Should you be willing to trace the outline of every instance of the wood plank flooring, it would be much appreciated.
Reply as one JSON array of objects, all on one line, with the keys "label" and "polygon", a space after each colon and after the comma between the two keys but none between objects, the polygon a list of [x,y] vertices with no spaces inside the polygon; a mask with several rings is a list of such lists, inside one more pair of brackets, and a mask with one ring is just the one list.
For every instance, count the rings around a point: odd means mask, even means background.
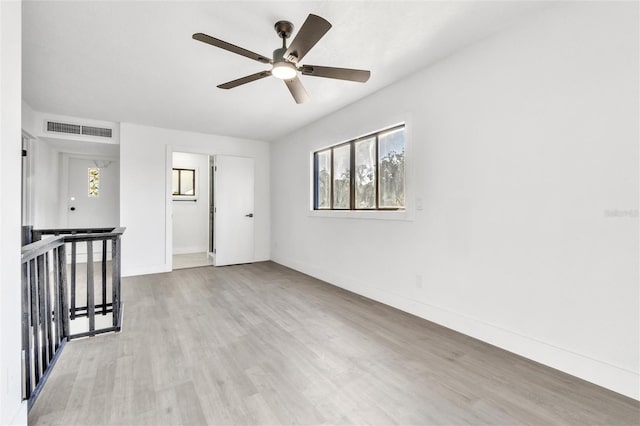
[{"label": "wood plank flooring", "polygon": [[204,266],[209,266],[213,264],[212,258],[210,258],[208,252],[203,252],[199,253],[175,254],[172,257],[172,268],[173,270],[190,268]]},{"label": "wood plank flooring", "polygon": [[41,395],[29,414],[30,425],[57,424],[61,425],[268,424],[374,424],[378,425],[529,424],[619,425],[640,423],[640,403],[421,319],[332,286],[271,262],[247,265],[188,269],[165,273],[123,279],[124,328],[121,333],[71,341],[65,349]]}]

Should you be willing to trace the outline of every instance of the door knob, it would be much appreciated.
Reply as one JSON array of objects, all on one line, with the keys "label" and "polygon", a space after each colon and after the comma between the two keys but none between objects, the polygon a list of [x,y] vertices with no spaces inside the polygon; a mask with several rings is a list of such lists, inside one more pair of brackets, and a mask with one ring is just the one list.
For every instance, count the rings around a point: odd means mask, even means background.
[{"label": "door knob", "polygon": [[250,214],[245,215],[245,217],[249,217],[252,218],[254,216],[253,213],[248,213]]}]

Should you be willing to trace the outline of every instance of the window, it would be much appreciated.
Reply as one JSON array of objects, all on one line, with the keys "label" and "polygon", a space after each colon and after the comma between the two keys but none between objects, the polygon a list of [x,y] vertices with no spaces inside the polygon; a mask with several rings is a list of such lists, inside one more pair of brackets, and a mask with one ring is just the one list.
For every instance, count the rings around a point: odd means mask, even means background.
[{"label": "window", "polygon": [[350,147],[348,143],[339,147],[333,148],[333,177],[332,181],[333,185],[333,209],[350,209]]},{"label": "window", "polygon": [[319,151],[314,153],[314,210],[403,210],[405,206],[405,125],[398,126],[388,129]]},{"label": "window", "polygon": [[172,171],[172,194],[175,196],[195,196],[195,169],[182,169],[174,168]]},{"label": "window", "polygon": [[88,168],[88,197],[99,197],[100,177],[100,169],[96,167],[97,168]]}]

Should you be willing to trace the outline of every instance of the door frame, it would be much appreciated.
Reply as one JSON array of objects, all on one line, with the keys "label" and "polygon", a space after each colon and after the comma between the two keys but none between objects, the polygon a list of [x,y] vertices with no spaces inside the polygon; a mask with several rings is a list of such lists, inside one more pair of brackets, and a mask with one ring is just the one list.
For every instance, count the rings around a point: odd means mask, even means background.
[{"label": "door frame", "polygon": [[21,141],[22,150],[26,152],[26,156],[21,156],[22,161],[21,174],[21,226],[33,225],[34,211],[34,187],[33,176],[35,172],[35,165],[33,152],[34,146],[34,138],[28,133],[22,130]]},{"label": "door frame", "polygon": [[[173,204],[172,183],[173,153],[184,153],[207,156],[211,165],[211,158],[218,154],[210,152],[203,152],[193,148],[174,146],[167,144],[165,147],[165,240],[165,252],[164,271],[169,272],[173,271]],[[208,232],[213,232],[210,228]],[[208,199],[209,194],[206,195]]]}]

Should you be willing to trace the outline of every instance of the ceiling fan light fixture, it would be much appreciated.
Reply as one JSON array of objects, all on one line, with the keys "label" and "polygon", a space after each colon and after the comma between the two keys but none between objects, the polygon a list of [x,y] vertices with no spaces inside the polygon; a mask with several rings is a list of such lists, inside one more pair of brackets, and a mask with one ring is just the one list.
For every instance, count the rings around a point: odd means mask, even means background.
[{"label": "ceiling fan light fixture", "polygon": [[282,61],[283,62],[277,62],[273,65],[273,69],[271,70],[271,74],[276,77],[283,80],[289,80],[297,76],[297,70],[295,66],[291,63]]},{"label": "ceiling fan light fixture", "polygon": [[200,32],[192,35],[192,39],[211,45],[265,64],[272,64],[272,69],[262,71],[218,85],[219,89],[231,89],[266,77],[273,76],[284,81],[297,104],[308,102],[309,97],[298,76],[298,71],[302,75],[329,78],[348,81],[365,82],[370,78],[370,71],[354,69],[329,67],[314,65],[304,65],[298,62],[309,52],[331,27],[330,23],[322,17],[310,13],[293,40],[287,48],[286,41],[292,34],[294,27],[290,21],[277,21],[274,27],[282,42],[282,47],[274,50],[272,59]]}]

